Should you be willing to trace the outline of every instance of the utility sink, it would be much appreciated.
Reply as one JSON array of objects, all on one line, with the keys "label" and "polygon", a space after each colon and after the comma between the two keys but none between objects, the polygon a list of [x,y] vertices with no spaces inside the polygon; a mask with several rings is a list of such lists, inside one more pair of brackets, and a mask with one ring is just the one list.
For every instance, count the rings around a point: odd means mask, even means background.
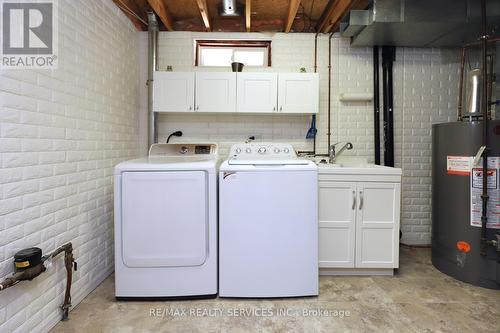
[{"label": "utility sink", "polygon": [[360,175],[365,174],[388,175],[401,175],[401,169],[373,164],[368,162],[366,158],[360,157],[340,157],[336,159],[335,163],[329,163],[327,156],[318,156],[309,158],[316,163],[320,174],[356,174]]}]

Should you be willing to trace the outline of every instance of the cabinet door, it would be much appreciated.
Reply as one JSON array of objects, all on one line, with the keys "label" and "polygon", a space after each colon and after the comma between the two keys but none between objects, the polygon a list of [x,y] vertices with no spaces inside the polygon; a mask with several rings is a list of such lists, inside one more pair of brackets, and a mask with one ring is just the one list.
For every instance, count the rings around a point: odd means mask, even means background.
[{"label": "cabinet door", "polygon": [[188,112],[194,110],[194,73],[170,72],[164,72],[159,71],[154,72],[153,91],[153,111],[158,112]]},{"label": "cabinet door", "polygon": [[367,268],[397,268],[399,260],[399,234],[400,212],[400,184],[396,183],[376,183],[360,182],[358,185],[358,208],[356,224],[356,267]]},{"label": "cabinet door", "polygon": [[319,106],[319,85],[318,74],[314,73],[280,73],[278,76],[278,111],[286,113],[317,113]]},{"label": "cabinet door", "polygon": [[319,267],[324,268],[335,267],[350,268],[354,267],[355,229],[356,203],[356,183],[342,182],[333,182],[319,181]]},{"label": "cabinet door", "polygon": [[198,72],[196,74],[196,107],[195,111],[202,112],[236,112],[236,73]]},{"label": "cabinet door", "polygon": [[237,112],[275,112],[277,105],[277,73],[237,73]]}]

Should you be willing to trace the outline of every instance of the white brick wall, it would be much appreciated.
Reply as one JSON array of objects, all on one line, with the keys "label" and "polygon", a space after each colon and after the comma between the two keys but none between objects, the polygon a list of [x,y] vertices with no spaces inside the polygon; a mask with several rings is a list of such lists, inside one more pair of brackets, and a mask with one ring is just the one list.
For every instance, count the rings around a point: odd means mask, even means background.
[{"label": "white brick wall", "polygon": [[[403,216],[402,220],[403,242],[409,244],[430,244],[430,177],[431,173],[430,132],[432,123],[455,120],[458,85],[458,51],[448,51],[437,49],[409,49],[397,48],[397,60],[394,65],[395,131],[395,154],[396,166],[403,168]],[[373,139],[373,103],[344,103],[339,101],[339,94],[346,92],[373,92],[372,48],[351,48],[347,39],[334,36],[332,43],[332,84],[331,143],[348,140],[354,143],[354,150],[344,153],[366,157],[372,162],[374,158]],[[312,150],[312,141],[304,138],[309,127],[310,117],[306,115],[207,115],[199,114],[161,114],[159,118],[159,140],[163,142],[168,134],[176,130],[182,130],[185,136],[171,140],[196,141],[214,141],[220,143],[222,155],[227,154],[227,149],[232,143],[240,142],[250,135],[256,135],[258,140],[291,142],[297,149]],[[309,73],[314,70],[314,34],[266,34],[171,32],[160,32],[159,37],[159,69],[164,71],[169,64],[176,71],[221,70],[216,68],[194,68],[194,39],[203,39],[272,38],[272,68],[246,70],[251,71],[298,71],[300,67],[305,67]],[[317,140],[317,152],[327,153],[327,117],[328,39],[326,35],[320,35],[318,42],[318,71],[320,75],[320,110],[317,120],[318,133]],[[140,62],[144,67],[147,60],[144,53]],[[147,151],[144,143],[141,151]]]},{"label": "white brick wall", "polygon": [[[46,254],[65,242],[72,241],[79,270],[73,274],[72,301],[74,306],[113,271],[112,168],[118,161],[138,156],[139,62],[138,51],[139,36],[130,22],[110,0],[59,0],[59,68],[55,70],[13,70],[0,72],[0,280],[13,272],[12,258],[14,253],[22,248],[39,246]],[[60,320],[65,284],[65,270],[62,255],[49,270],[31,282],[23,282],[0,293],[0,332],[46,332]]]}]

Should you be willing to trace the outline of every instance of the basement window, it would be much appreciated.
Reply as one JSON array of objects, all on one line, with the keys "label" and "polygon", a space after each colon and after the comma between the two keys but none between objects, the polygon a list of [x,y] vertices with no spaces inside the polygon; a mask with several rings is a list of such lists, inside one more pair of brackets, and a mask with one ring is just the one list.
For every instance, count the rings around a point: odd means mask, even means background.
[{"label": "basement window", "polygon": [[271,41],[241,40],[196,40],[195,66],[208,67],[230,67],[232,62],[242,62],[245,66],[258,67],[266,67],[271,66]]}]

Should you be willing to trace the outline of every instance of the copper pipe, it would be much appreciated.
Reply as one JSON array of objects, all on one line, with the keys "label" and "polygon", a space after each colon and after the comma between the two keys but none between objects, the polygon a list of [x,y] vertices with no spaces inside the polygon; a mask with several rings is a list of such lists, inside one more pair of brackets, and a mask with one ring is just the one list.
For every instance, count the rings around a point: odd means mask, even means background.
[{"label": "copper pipe", "polygon": [[328,125],[327,135],[328,139],[328,145],[327,143],[328,148],[328,150],[331,145],[331,80],[331,56],[332,58],[331,51],[331,42],[334,32],[331,32],[329,36],[328,51],[328,115],[327,119]]},{"label": "copper pipe", "polygon": [[[481,46],[483,42],[484,41],[481,40],[473,42],[470,43],[464,44],[463,48],[468,48],[477,46]],[[495,36],[497,37],[489,37],[486,42],[489,43],[494,43],[500,41],[500,36]]]},{"label": "copper pipe", "polygon": [[31,280],[47,270],[44,263],[47,260],[55,257],[63,251],[65,254],[65,264],[67,276],[64,301],[61,307],[63,311],[62,321],[68,320],[69,310],[71,306],[71,295],[72,271],[74,266],[76,271],[76,262],[74,261],[72,243],[70,242],[63,245],[48,255],[42,257],[41,262],[37,265],[16,273],[10,277],[4,279],[0,284],[0,291],[6,289],[15,285],[22,281]]},{"label": "copper pipe", "polygon": [[[317,71],[317,47],[318,43],[317,41],[319,32],[318,31],[315,35],[314,44],[314,73],[318,72]],[[296,153],[301,154],[311,154],[315,156],[316,154],[316,134],[313,139],[313,150],[311,151],[299,151]],[[311,117],[315,120],[316,116],[314,113]]]},{"label": "copper pipe", "polygon": [[66,273],[67,274],[66,287],[64,301],[61,307],[63,313],[62,320],[64,321],[68,320],[69,313],[69,309],[71,306],[71,293],[72,274],[74,262],[72,243],[70,242],[63,245],[44,258],[42,258],[42,262],[49,258],[53,258],[62,252],[66,253],[65,254],[64,261],[65,261]]},{"label": "copper pipe", "polygon": [[318,31],[315,35],[314,44],[314,73],[318,72],[317,71],[317,41],[319,32]]},{"label": "copper pipe", "polygon": [[0,284],[0,291],[6,289],[15,285],[21,281],[27,280],[31,280],[39,275],[46,270],[45,266],[41,263],[35,266],[16,273],[10,277],[4,279]]}]

